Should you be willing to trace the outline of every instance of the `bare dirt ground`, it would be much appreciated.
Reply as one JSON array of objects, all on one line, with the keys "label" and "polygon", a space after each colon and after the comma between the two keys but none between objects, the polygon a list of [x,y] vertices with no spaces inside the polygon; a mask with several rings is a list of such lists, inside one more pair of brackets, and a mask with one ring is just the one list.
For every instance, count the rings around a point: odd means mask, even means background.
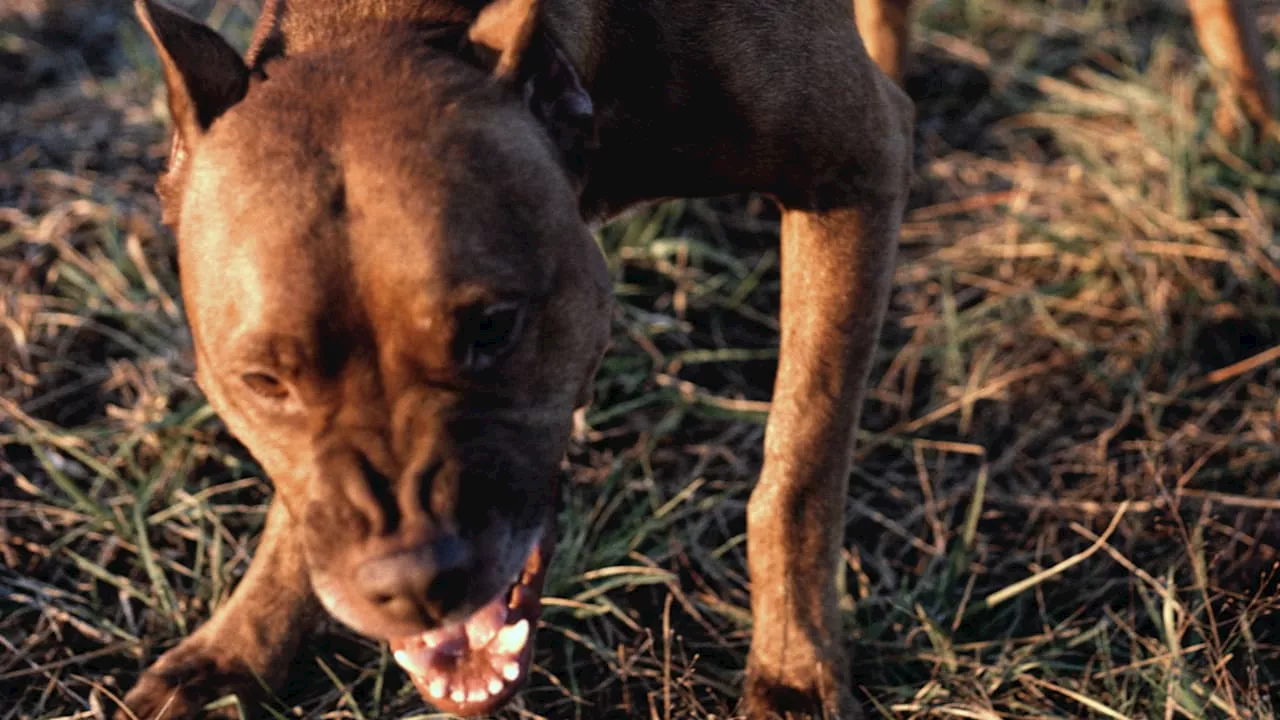
[{"label": "bare dirt ground", "polygon": [[[1225,140],[1211,126],[1215,96],[1182,8],[1141,1],[941,0],[922,6],[910,92],[919,105],[917,181],[849,498],[844,600],[857,691],[872,718],[1271,718],[1280,667],[1277,564],[1280,530],[1280,256],[1271,221],[1280,202],[1280,149],[1246,136]],[[165,155],[163,93],[152,54],[124,2],[7,1],[0,15],[0,719],[103,718],[140,669],[206,619],[245,571],[271,489],[253,461],[212,415],[192,380],[170,236],[160,226],[152,185]],[[566,459],[560,550],[552,569],[532,686],[504,718],[730,717],[750,634],[742,512],[756,472],[777,350],[777,216],[758,198],[665,204],[600,232],[618,287],[614,350],[599,375],[590,431]],[[383,646],[333,625],[310,641],[272,711],[278,717],[390,719],[427,713]],[[209,0],[192,9],[243,45],[251,1]],[[1274,7],[1262,7],[1273,71],[1280,68]]]}]

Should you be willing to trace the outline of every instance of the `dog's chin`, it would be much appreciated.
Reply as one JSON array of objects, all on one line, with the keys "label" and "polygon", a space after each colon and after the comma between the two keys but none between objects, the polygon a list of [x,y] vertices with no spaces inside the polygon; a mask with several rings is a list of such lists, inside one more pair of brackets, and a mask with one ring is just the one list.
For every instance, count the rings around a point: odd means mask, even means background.
[{"label": "dog's chin", "polygon": [[533,638],[541,612],[541,598],[546,569],[553,551],[554,533],[546,531],[532,548],[523,567],[509,586],[468,616],[440,627],[414,635],[392,638],[389,643],[396,662],[407,672],[424,699],[442,711],[464,716],[490,713],[504,705],[517,693],[527,677],[534,647]]}]

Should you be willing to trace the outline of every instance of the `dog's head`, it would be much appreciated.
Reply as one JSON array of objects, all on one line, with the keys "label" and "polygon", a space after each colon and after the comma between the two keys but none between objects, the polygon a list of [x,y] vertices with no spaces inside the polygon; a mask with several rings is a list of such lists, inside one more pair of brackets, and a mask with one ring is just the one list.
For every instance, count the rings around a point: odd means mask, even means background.
[{"label": "dog's head", "polygon": [[166,218],[177,231],[183,298],[195,341],[198,380],[216,411],[268,471],[296,526],[317,596],[338,619],[366,634],[390,639],[423,692],[441,707],[470,714],[506,701],[526,672],[556,497],[555,480],[576,409],[588,403],[592,376],[607,343],[611,290],[604,260],[578,213],[579,153],[591,106],[567,60],[541,32],[532,0],[494,0],[433,46],[416,28],[387,22],[354,28],[342,41],[249,66],[216,33],[149,0],[138,0],[139,14],[161,57],[175,132],[169,172],[160,187]]}]

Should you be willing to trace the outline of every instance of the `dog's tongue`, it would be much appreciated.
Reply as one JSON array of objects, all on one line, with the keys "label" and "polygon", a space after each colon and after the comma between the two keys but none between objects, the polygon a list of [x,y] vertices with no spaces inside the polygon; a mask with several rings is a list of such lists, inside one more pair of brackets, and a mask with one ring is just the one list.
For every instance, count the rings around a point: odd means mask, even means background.
[{"label": "dog's tongue", "polygon": [[414,636],[393,640],[390,644],[395,660],[408,673],[425,700],[442,710],[460,715],[474,715],[493,711],[505,704],[519,689],[527,675],[533,648],[532,638],[541,610],[540,598],[552,540],[545,536],[532,552],[517,583],[501,593],[461,623],[443,627]]}]

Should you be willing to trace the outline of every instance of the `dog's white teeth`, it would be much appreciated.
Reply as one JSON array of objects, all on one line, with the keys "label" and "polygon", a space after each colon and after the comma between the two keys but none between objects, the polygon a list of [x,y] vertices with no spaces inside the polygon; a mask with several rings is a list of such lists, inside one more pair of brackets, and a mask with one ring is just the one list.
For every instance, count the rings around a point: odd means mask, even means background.
[{"label": "dog's white teeth", "polygon": [[468,702],[477,703],[487,701],[489,696],[488,692],[482,688],[478,688],[470,691],[467,696]]},{"label": "dog's white teeth", "polygon": [[503,667],[502,672],[503,676],[509,681],[514,681],[518,679],[520,672],[519,664],[515,662],[509,662]]},{"label": "dog's white teeth", "polygon": [[491,695],[496,695],[500,693],[503,687],[503,682],[497,678],[490,678],[488,685],[488,690]]},{"label": "dog's white teeth", "polygon": [[398,664],[412,675],[422,676],[427,674],[427,666],[426,657],[421,653],[417,653],[404,650],[397,650],[394,654],[394,658]]},{"label": "dog's white teeth", "polygon": [[465,625],[465,630],[470,648],[475,649],[482,648],[492,641],[504,624],[507,618],[507,609],[501,601],[491,603],[476,613]]},{"label": "dog's white teeth", "polygon": [[523,649],[529,637],[530,625],[528,619],[523,619],[513,625],[503,627],[498,633],[495,643],[494,650],[503,654],[513,655]]},{"label": "dog's white teeth", "polygon": [[447,687],[446,681],[442,678],[438,677],[431,680],[428,687],[428,694],[434,699],[439,700],[444,698],[446,693]]},{"label": "dog's white teeth", "polygon": [[455,703],[462,703],[466,701],[467,697],[467,693],[461,688],[455,688],[450,695],[450,699]]},{"label": "dog's white teeth", "polygon": [[428,647],[435,648],[441,645],[455,640],[464,635],[465,624],[460,622],[453,622],[421,633],[420,638]]},{"label": "dog's white teeth", "polygon": [[411,664],[410,655],[406,650],[397,650],[392,654],[396,662],[407,670],[410,669],[409,666]]},{"label": "dog's white teeth", "polygon": [[471,649],[476,650],[482,648],[490,642],[496,634],[496,630],[482,627],[474,628],[468,624],[467,632],[468,643]]}]

